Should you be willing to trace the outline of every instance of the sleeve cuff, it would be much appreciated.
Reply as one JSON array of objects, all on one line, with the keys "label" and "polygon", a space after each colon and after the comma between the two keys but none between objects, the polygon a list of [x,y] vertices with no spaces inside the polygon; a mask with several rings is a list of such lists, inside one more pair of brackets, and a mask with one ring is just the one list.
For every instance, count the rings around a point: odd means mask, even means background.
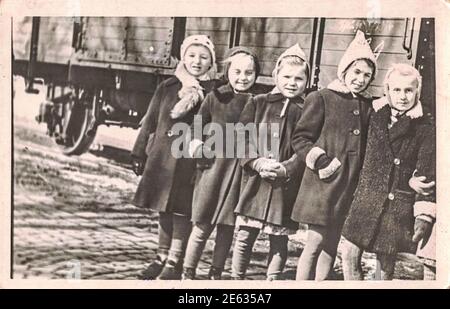
[{"label": "sleeve cuff", "polygon": [[188,152],[191,158],[193,158],[195,153],[195,152],[199,146],[203,145],[203,141],[202,141],[198,139],[193,139],[189,144]]},{"label": "sleeve cuff", "polygon": [[428,217],[436,218],[436,203],[425,201],[416,201],[414,205],[414,216],[416,217],[420,215],[430,216]]},{"label": "sleeve cuff", "polygon": [[341,162],[335,157],[326,168],[320,169],[318,173],[319,173],[319,178],[321,179],[325,179],[333,175],[341,165]]},{"label": "sleeve cuff", "polygon": [[316,161],[321,155],[326,153],[324,150],[319,147],[313,147],[308,153],[305,160],[306,166],[312,170],[314,170],[314,168]]}]

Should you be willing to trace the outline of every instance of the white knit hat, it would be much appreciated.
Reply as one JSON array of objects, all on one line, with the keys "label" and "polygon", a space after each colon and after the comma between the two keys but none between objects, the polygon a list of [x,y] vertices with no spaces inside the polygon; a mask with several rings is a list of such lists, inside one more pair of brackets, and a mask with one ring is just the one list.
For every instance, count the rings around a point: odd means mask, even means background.
[{"label": "white knit hat", "polygon": [[205,35],[193,35],[186,37],[183,42],[180,49],[180,54],[181,60],[183,60],[187,49],[190,46],[194,44],[202,45],[208,49],[211,55],[212,61],[212,65],[216,63],[215,49],[214,45],[210,39]]},{"label": "white knit hat", "polygon": [[271,75],[275,78],[278,72],[282,59],[290,56],[294,56],[298,57],[304,61],[307,67],[308,73],[308,78],[309,80],[311,70],[310,69],[308,60],[306,54],[302,49],[298,43],[294,45],[285,50],[278,58],[276,64],[276,65]]},{"label": "white knit hat", "polygon": [[377,69],[377,59],[385,43],[383,42],[375,48],[375,51],[372,50],[362,31],[358,30],[353,41],[350,44],[344,53],[339,63],[337,71],[337,76],[339,80],[344,81],[344,73],[353,62],[360,59],[364,59],[368,60],[373,63],[375,69],[373,73],[373,78],[375,77]]}]

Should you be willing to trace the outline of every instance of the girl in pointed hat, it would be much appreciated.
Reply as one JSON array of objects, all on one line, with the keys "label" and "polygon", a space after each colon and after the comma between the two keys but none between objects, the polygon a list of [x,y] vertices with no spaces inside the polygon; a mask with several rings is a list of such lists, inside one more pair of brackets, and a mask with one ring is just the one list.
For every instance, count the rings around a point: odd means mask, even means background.
[{"label": "girl in pointed hat", "polygon": [[[297,158],[290,142],[293,130],[302,113],[304,92],[309,78],[309,66],[305,54],[298,44],[286,50],[277,60],[273,75],[276,86],[270,93],[257,96],[246,105],[241,115],[242,130],[238,130],[238,138],[244,136],[246,156],[240,160],[243,171],[242,188],[238,204],[235,210],[238,216],[236,222],[238,229],[232,259],[232,279],[244,279],[251,257],[253,245],[260,231],[264,232],[269,235],[270,247],[268,261],[267,280],[282,280],[282,273],[287,259],[288,247],[288,235],[295,233],[298,225],[290,219],[292,207],[297,194],[304,166]],[[244,131],[244,125],[254,125],[259,139],[272,140],[271,149],[257,145],[257,141]]]},{"label": "girl in pointed hat", "polygon": [[292,220],[309,225],[307,241],[298,263],[297,280],[325,280],[334,264],[342,226],[346,217],[358,181],[359,173],[363,161],[369,117],[371,110],[372,98],[367,90],[376,73],[376,58],[362,32],[358,31],[355,38],[348,47],[339,63],[337,71],[337,79],[330,83],[327,88],[309,94],[306,99],[302,117],[298,123],[293,134],[292,145],[297,155],[307,164],[299,192],[292,213]]},{"label": "girl in pointed hat", "polygon": [[[219,87],[207,95],[198,113],[200,117],[202,131],[210,127],[206,136],[196,136],[195,128],[193,128],[193,138],[190,142],[190,153],[198,162],[199,171],[194,190],[192,216],[193,228],[187,246],[183,272],[183,279],[195,279],[196,269],[206,243],[215,227],[216,234],[211,267],[207,278],[214,280],[220,280],[234,235],[235,219],[234,209],[239,197],[241,174],[241,168],[235,154],[233,153],[235,137],[234,131],[228,132],[226,127],[237,123],[244,106],[248,103],[252,96],[249,92],[255,83],[259,72],[259,62],[253,51],[247,48],[238,46],[229,50],[225,58],[224,79],[227,83]],[[210,144],[207,137],[214,134],[220,129],[223,133],[223,150]],[[231,148],[232,152],[224,147]]]},{"label": "girl in pointed hat", "polygon": [[143,273],[142,278],[147,279],[181,279],[183,257],[186,244],[191,227],[191,206],[194,183],[195,161],[172,152],[172,144],[178,137],[171,128],[176,124],[183,123],[190,126],[197,112],[206,93],[212,89],[214,82],[208,74],[214,69],[215,58],[214,45],[205,35],[194,35],[186,38],[181,45],[181,60],[177,66],[174,75],[160,84],[157,88],[150,103],[132,152],[136,174],[143,174],[134,197],[133,202],[136,206],[148,208],[159,213],[159,238],[156,258]]},{"label": "girl in pointed hat", "polygon": [[[431,234],[435,217],[435,194],[417,194],[408,184],[412,174],[426,175],[428,181],[435,181],[435,131],[430,119],[423,115],[420,99],[421,85],[421,76],[415,68],[407,64],[394,64],[388,71],[385,78],[385,96],[373,102],[374,111],[370,120],[366,152],[358,186],[342,234],[346,240],[343,246],[343,267],[345,280],[362,280],[361,259],[363,251],[376,252],[381,275],[379,279],[392,280],[397,252],[415,252],[418,241],[422,241],[420,254],[423,258],[425,250],[431,253],[434,248],[434,240]],[[425,244],[433,248],[424,250]]]}]

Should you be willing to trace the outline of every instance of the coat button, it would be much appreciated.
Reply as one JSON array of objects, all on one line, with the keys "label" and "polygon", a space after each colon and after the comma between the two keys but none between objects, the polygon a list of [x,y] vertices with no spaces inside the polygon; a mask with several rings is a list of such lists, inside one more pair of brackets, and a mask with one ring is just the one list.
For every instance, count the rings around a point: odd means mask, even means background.
[{"label": "coat button", "polygon": [[353,114],[357,116],[360,114],[359,110],[353,110]]},{"label": "coat button", "polygon": [[278,132],[274,132],[273,135],[274,138],[278,138],[279,136]]},{"label": "coat button", "polygon": [[173,131],[172,130],[168,130],[166,133],[168,137],[174,136],[173,135]]},{"label": "coat button", "polygon": [[394,164],[396,165],[400,165],[401,161],[399,158],[395,158],[394,160]]},{"label": "coat button", "polygon": [[354,129],[353,132],[354,135],[358,136],[360,134],[360,130],[358,129]]},{"label": "coat button", "polygon": [[393,201],[395,197],[393,193],[389,193],[388,195],[388,199],[392,201],[392,199]]}]

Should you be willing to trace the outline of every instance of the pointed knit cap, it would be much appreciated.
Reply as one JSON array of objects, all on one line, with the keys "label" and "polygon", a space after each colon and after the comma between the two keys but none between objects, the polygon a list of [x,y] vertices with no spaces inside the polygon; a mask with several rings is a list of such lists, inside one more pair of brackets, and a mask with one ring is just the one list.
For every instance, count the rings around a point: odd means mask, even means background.
[{"label": "pointed knit cap", "polygon": [[192,35],[185,38],[180,48],[180,54],[181,60],[183,60],[187,49],[190,46],[194,44],[198,44],[203,46],[207,48],[209,51],[211,55],[212,59],[212,64],[215,64],[216,60],[214,43],[213,45],[212,41],[205,35]]},{"label": "pointed knit cap", "polygon": [[356,60],[361,59],[366,59],[370,61],[374,64],[375,68],[374,77],[376,73],[377,62],[377,58],[373,52],[362,31],[358,30],[354,39],[350,44],[344,53],[340,61],[338,66],[337,73],[338,79],[342,81],[344,77],[343,75],[346,70],[350,65],[352,63]]}]

